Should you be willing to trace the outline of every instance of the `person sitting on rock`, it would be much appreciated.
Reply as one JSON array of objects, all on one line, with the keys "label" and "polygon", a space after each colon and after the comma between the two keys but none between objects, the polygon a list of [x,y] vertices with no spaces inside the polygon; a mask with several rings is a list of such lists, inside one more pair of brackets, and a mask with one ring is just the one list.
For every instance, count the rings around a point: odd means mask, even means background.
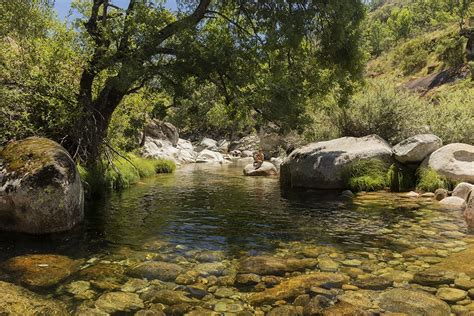
[{"label": "person sitting on rock", "polygon": [[263,163],[264,159],[264,154],[262,149],[259,149],[259,151],[255,153],[254,153],[253,157],[254,161],[253,165],[255,169],[259,169]]}]

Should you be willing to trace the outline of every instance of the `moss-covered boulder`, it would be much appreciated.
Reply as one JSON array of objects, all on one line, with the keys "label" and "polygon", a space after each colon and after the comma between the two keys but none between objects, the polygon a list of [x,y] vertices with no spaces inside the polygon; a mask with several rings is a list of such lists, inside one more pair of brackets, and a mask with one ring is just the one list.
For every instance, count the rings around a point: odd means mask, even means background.
[{"label": "moss-covered boulder", "polygon": [[68,152],[61,146],[55,142],[44,138],[31,137],[23,140],[9,143],[0,153],[0,230],[21,232],[35,234],[42,234],[69,230],[83,219],[84,199],[80,177],[75,164]]}]

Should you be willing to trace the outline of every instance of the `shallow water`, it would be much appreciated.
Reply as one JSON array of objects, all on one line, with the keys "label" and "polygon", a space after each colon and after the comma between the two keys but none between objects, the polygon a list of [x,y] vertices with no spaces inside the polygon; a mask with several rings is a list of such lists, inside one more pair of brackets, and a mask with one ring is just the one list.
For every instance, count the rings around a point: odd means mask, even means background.
[{"label": "shallow water", "polygon": [[[132,187],[95,202],[86,209],[86,221],[72,232],[39,237],[2,233],[0,237],[0,261],[16,256],[35,253],[62,254],[75,259],[101,258],[109,263],[118,252],[123,256],[126,251],[149,251],[154,242],[164,244],[160,251],[168,255],[189,257],[193,253],[204,250],[216,250],[224,252],[226,261],[249,255],[269,254],[281,256],[292,254],[296,257],[302,248],[310,246],[331,246],[349,258],[361,258],[362,254],[370,253],[378,256],[382,253],[398,254],[408,249],[425,246],[435,250],[449,252],[463,250],[467,243],[461,240],[468,232],[460,212],[439,210],[432,198],[407,198],[403,194],[377,193],[359,194],[352,202],[338,198],[338,192],[297,191],[289,192],[280,189],[278,178],[242,177],[242,166],[234,164],[220,165],[196,164],[179,168],[174,174],[160,175],[143,181]],[[409,265],[399,270],[410,270]]]}]

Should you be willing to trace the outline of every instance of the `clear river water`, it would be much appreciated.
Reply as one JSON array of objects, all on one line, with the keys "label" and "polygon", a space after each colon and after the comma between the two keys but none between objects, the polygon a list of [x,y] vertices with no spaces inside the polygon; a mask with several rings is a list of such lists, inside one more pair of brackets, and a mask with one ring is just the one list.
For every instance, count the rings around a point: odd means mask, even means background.
[{"label": "clear river water", "polygon": [[[344,300],[365,310],[379,311],[385,308],[371,299],[359,306],[362,299],[354,299],[348,294],[366,291],[385,291],[392,288],[427,287],[424,291],[435,295],[439,286],[447,283],[429,284],[415,275],[444,262],[451,255],[465,250],[473,241],[460,212],[440,209],[432,197],[408,197],[404,194],[380,192],[358,194],[351,200],[339,198],[340,192],[302,191],[286,191],[280,188],[278,177],[243,177],[241,164],[195,164],[178,168],[175,173],[158,175],[88,205],[85,222],[71,232],[40,237],[0,233],[0,259],[4,267],[1,279],[18,284],[65,305],[69,314],[87,314],[99,310],[114,314],[131,314],[145,310],[168,314],[202,313],[206,311],[262,314],[282,306],[297,306],[294,294],[264,301],[246,296],[255,293],[263,293],[288,278],[315,272],[342,273],[348,276],[346,288],[331,289],[333,295],[319,293],[306,287],[304,291],[312,297],[322,295],[331,299],[331,305]],[[8,261],[17,256],[29,256],[34,254],[67,256],[77,263],[77,267],[53,284],[43,285],[25,280],[21,274],[28,270],[8,267]],[[104,307],[103,296],[110,292],[131,293],[138,296],[143,305],[135,302],[135,306]],[[150,289],[156,292],[164,289],[181,293],[190,301],[149,298]],[[150,262],[166,263],[172,266],[147,267],[137,272],[137,265]],[[121,268],[103,283],[100,275],[106,275],[113,265]],[[139,280],[146,282],[129,291],[122,289],[124,285]],[[383,278],[386,282],[374,280],[368,285],[358,282],[366,276]],[[460,300],[448,302],[451,307],[457,305],[464,307],[471,303]],[[264,258],[250,264],[251,268],[241,268],[249,258]],[[172,276],[153,273],[153,269],[167,270]],[[269,275],[278,279],[273,283],[264,277]],[[85,272],[99,266],[97,274]],[[83,291],[74,288],[79,280]],[[110,301],[131,300],[120,297]]]}]

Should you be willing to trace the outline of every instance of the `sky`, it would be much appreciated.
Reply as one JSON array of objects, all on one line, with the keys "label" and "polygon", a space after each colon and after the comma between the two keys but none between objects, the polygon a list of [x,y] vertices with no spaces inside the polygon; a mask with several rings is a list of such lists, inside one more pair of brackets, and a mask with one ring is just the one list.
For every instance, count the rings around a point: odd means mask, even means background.
[{"label": "sky", "polygon": [[[64,20],[69,13],[72,0],[55,0],[54,5],[55,9],[57,12],[59,17]],[[129,4],[129,0],[112,0],[111,2],[116,5],[121,7],[125,7]],[[177,8],[176,4],[176,0],[166,0],[165,2],[165,6],[173,10]]]}]

